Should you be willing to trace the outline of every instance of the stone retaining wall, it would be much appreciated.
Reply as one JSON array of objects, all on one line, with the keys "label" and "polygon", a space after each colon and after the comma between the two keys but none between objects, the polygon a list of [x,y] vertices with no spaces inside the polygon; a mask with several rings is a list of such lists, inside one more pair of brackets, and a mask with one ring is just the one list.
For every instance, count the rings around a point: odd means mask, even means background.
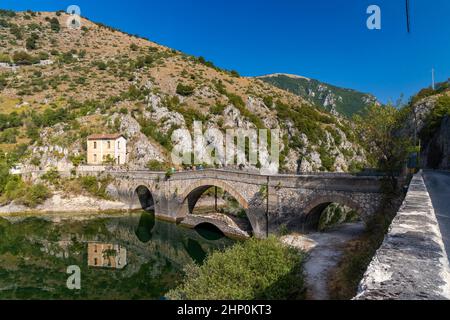
[{"label": "stone retaining wall", "polygon": [[421,173],[413,177],[408,193],[402,206],[392,224],[389,232],[366,272],[360,286],[356,300],[377,300],[381,299],[410,300],[437,300],[450,299],[450,272],[449,263],[432,203]]}]

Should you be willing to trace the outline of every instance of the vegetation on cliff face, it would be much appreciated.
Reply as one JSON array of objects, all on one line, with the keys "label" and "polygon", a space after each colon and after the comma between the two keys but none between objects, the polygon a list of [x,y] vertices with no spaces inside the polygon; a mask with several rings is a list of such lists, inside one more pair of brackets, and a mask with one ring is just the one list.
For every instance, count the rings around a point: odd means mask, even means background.
[{"label": "vegetation on cliff face", "polygon": [[425,124],[424,128],[420,131],[420,135],[421,139],[425,141],[429,141],[439,128],[441,124],[444,117],[450,115],[450,96],[444,95],[438,98],[433,108],[426,117]]},{"label": "vegetation on cliff face", "polygon": [[170,299],[185,299],[194,300],[213,299],[224,300],[229,299],[242,300],[265,299],[299,299],[304,297],[304,287],[302,269],[303,256],[297,251],[284,245],[277,238],[272,237],[266,240],[251,239],[243,243],[239,243],[222,252],[214,252],[208,257],[202,266],[192,265],[186,269],[185,281],[178,287],[167,294]]},{"label": "vegetation on cliff face", "polygon": [[[144,168],[152,159],[170,166],[171,132],[179,128],[191,129],[194,120],[201,120],[208,126],[224,130],[231,127],[282,129],[282,166],[285,171],[347,170],[365,164],[365,152],[351,133],[351,124],[348,120],[337,119],[331,114],[296,95],[270,85],[260,80],[240,77],[236,71],[223,70],[203,58],[193,57],[82,18],[82,30],[73,30],[66,27],[65,20],[69,17],[64,13],[17,12],[1,11],[0,19],[0,60],[7,65],[0,68],[0,126],[3,132],[0,138],[0,150],[9,151],[19,144],[28,144],[36,155],[21,160],[27,164],[47,168],[59,161],[69,164],[75,159],[82,159],[85,152],[83,142],[87,135],[94,133],[110,133],[120,131],[128,136],[131,156],[140,153],[148,156],[136,156],[130,160],[130,166]],[[50,148],[54,146],[69,150],[68,156]],[[145,142],[140,133],[146,136]]]},{"label": "vegetation on cliff face", "polygon": [[26,147],[22,146],[8,154],[0,152],[0,206],[14,201],[18,204],[24,205],[28,207],[33,208],[42,203],[49,198],[51,194],[48,188],[43,184],[33,184],[23,181],[19,176],[11,175],[10,170],[14,163],[23,156]]},{"label": "vegetation on cliff face", "polygon": [[21,204],[31,208],[33,208],[42,203],[49,198],[51,194],[48,188],[43,184],[33,184],[23,181],[19,176],[11,175],[10,171],[12,163],[17,156],[18,158],[17,151],[8,156],[4,153],[0,153],[0,205],[7,204],[15,200],[17,204]]}]

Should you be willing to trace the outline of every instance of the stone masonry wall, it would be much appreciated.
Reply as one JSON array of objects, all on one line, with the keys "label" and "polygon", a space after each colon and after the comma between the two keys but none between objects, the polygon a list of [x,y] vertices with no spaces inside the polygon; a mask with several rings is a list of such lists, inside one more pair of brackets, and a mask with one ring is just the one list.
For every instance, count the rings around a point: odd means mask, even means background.
[{"label": "stone masonry wall", "polygon": [[444,246],[432,203],[421,173],[413,177],[406,199],[393,222],[384,242],[376,254],[364,276],[356,300],[377,300],[381,299],[402,300],[437,300],[450,299],[450,271],[448,258]]}]

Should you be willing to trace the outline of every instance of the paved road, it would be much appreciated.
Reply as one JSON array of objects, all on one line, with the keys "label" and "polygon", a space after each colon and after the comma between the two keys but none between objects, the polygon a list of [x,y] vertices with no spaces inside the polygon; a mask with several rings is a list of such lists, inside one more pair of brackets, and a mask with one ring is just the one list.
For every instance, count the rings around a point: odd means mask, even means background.
[{"label": "paved road", "polygon": [[446,249],[447,254],[450,258],[450,172],[434,171],[424,171],[424,179],[432,201],[440,227]]}]

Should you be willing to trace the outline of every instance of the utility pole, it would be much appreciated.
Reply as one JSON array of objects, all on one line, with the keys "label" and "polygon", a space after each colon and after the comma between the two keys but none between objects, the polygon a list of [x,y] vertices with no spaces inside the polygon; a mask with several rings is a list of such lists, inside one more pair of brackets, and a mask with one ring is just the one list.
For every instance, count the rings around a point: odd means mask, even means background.
[{"label": "utility pole", "polygon": [[432,70],[432,89],[435,90],[435,71],[433,67]]}]

